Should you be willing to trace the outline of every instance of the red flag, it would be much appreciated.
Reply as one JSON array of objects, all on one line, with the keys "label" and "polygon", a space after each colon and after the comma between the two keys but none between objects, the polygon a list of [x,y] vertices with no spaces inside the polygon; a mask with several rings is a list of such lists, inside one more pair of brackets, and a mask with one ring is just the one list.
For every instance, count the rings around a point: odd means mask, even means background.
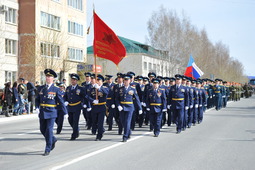
[{"label": "red flag", "polygon": [[121,60],[126,56],[126,50],[124,46],[117,36],[98,16],[94,11],[94,40],[93,44],[94,54],[98,57],[113,61],[117,66]]}]

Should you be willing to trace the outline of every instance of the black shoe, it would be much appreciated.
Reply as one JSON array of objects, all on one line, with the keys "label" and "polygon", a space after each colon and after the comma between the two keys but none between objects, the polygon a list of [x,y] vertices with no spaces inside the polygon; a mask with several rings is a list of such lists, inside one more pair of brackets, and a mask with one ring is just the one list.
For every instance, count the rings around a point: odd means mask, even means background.
[{"label": "black shoe", "polygon": [[46,152],[42,155],[44,156],[48,156],[50,153],[51,152]]},{"label": "black shoe", "polygon": [[154,130],[149,130],[149,132],[152,132]]},{"label": "black shoe", "polygon": [[87,127],[87,130],[90,130],[91,128],[92,127]]},{"label": "black shoe", "polygon": [[111,129],[109,126],[108,131],[112,131],[112,127]]},{"label": "black shoe", "polygon": [[96,135],[96,133],[92,133],[92,135]]},{"label": "black shoe", "polygon": [[123,142],[127,142],[127,139],[123,139],[122,143]]},{"label": "black shoe", "polygon": [[80,137],[79,136],[79,132],[77,136],[76,138]]},{"label": "black shoe", "polygon": [[122,135],[122,132],[119,132],[118,135]]},{"label": "black shoe", "polygon": [[56,132],[56,134],[60,134],[60,132]]},{"label": "black shoe", "polygon": [[176,133],[176,134],[180,134],[181,132],[179,129]]},{"label": "black shoe", "polygon": [[132,137],[128,136],[128,140],[129,139]]},{"label": "black shoe", "polygon": [[55,142],[52,143],[51,151],[52,150],[55,148],[55,144],[57,141],[56,139]]},{"label": "black shoe", "polygon": [[154,137],[158,137],[158,135],[156,134],[154,134]]},{"label": "black shoe", "polygon": [[95,141],[101,141],[101,138],[96,138]]},{"label": "black shoe", "polygon": [[76,140],[76,138],[72,137],[71,136],[70,141]]},{"label": "black shoe", "polygon": [[191,125],[186,126],[189,128],[191,128]]}]

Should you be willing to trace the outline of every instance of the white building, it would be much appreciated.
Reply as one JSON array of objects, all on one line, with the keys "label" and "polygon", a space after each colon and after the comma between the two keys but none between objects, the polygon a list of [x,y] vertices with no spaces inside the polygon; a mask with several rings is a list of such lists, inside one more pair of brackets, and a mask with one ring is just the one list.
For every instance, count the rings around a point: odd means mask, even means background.
[{"label": "white building", "polygon": [[17,60],[18,54],[18,8],[19,10],[18,0],[0,0],[0,87],[2,87],[3,86],[5,82],[9,82],[9,81],[13,83],[17,78],[17,74],[18,64],[17,65],[18,58]]},{"label": "white building", "polygon": [[[180,65],[175,61],[173,62],[166,52],[154,49],[154,48],[148,45],[144,44],[125,38],[118,36],[126,49],[127,57],[123,59],[120,63],[118,67],[112,62],[101,58],[97,58],[97,65],[102,65],[102,70],[101,74],[108,74],[116,76],[116,73],[119,72],[125,73],[131,71],[135,72],[137,76],[138,75],[147,76],[149,72],[154,72],[158,75],[166,77],[171,77],[178,73]],[[94,65],[93,46],[89,46],[87,50],[87,65]],[[84,70],[87,71],[92,71],[90,70]],[[87,68],[89,67],[84,67]]]}]

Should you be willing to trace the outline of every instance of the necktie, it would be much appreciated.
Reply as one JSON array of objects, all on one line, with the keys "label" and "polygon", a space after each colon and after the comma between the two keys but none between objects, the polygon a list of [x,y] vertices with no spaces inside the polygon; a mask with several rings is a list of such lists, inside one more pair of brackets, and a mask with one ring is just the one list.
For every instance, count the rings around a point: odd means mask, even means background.
[{"label": "necktie", "polygon": [[49,86],[50,85],[46,85],[46,89],[48,90]]}]

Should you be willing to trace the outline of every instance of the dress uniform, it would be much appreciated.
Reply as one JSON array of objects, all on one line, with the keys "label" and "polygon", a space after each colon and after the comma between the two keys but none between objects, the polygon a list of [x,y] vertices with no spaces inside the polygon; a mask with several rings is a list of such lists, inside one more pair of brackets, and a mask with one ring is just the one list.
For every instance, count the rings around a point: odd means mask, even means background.
[{"label": "dress uniform", "polygon": [[[168,116],[167,121],[168,126],[171,126],[171,123],[174,122],[175,123],[173,116],[173,111],[170,107],[169,110],[167,107],[167,112]],[[176,79],[173,77],[171,77],[170,80],[170,84],[167,88],[167,96],[166,97],[168,101],[169,93],[172,85],[173,86],[175,83]]]},{"label": "dress uniform", "polygon": [[[62,109],[62,105],[61,107],[59,103],[57,103],[57,113],[58,115],[55,121],[57,125],[57,130],[56,134],[60,134],[62,130],[64,119],[64,114],[61,112],[63,112]],[[64,87],[65,89],[65,87],[63,83],[59,83],[58,86],[60,89],[61,96],[64,97],[65,91]]]},{"label": "dress uniform", "polygon": [[[85,93],[84,88],[80,86],[76,83],[77,84],[73,84],[67,87],[66,92],[64,96],[65,104],[67,106],[68,112],[68,119],[69,123],[73,130],[70,140],[74,140],[79,137],[79,121],[80,115],[82,108],[86,108],[87,102],[87,100],[85,100]],[[81,79],[79,78],[78,74],[70,74],[71,79],[73,79],[70,81],[77,81]]]},{"label": "dress uniform", "polygon": [[[83,108],[83,113],[82,111],[85,120],[86,122],[85,128],[86,126],[88,131],[90,128],[91,130],[92,122],[91,117],[88,112],[87,109],[88,108]],[[85,95],[87,91],[90,87],[91,83],[91,78],[92,74],[89,72],[85,72],[84,75],[86,77],[86,81],[81,84],[82,87],[84,87],[85,93]]]},{"label": "dress uniform", "polygon": [[197,119],[198,123],[199,124],[201,123],[203,119],[204,107],[208,106],[207,105],[206,100],[206,94],[204,89],[202,88],[201,87],[201,83],[202,83],[201,81],[197,81],[197,88],[198,94],[197,92],[198,97],[197,95],[198,101],[198,118],[197,116],[198,120]]},{"label": "dress uniform", "polygon": [[103,86],[107,87],[109,91],[108,95],[107,96],[107,101],[106,103],[108,115],[107,115],[108,131],[111,131],[112,129],[113,122],[113,118],[115,114],[115,106],[113,107],[114,103],[115,105],[114,97],[114,93],[113,88],[115,84],[110,81],[111,80],[113,76],[111,75],[105,75],[105,79],[109,82],[104,83]]},{"label": "dress uniform", "polygon": [[124,130],[123,138],[123,142],[125,142],[130,138],[131,132],[130,128],[131,124],[132,115],[134,111],[135,107],[134,105],[136,104],[138,106],[139,110],[139,114],[143,113],[142,112],[141,104],[135,87],[130,86],[129,83],[127,86],[127,82],[130,81],[131,77],[130,75],[124,75],[123,77],[126,82],[124,82],[124,86],[121,87],[117,96],[116,97],[116,105],[118,109],[120,112],[120,119],[122,123]]},{"label": "dress uniform", "polygon": [[[183,75],[182,76],[182,86],[184,87],[188,94],[186,99],[184,100],[188,100],[184,102],[187,103],[188,108],[190,105],[190,88],[186,86],[186,83],[188,79],[189,78]],[[185,131],[187,126],[188,113],[188,109],[184,109],[184,114],[183,119],[182,130]]]},{"label": "dress uniform", "polygon": [[168,109],[172,108],[173,110],[173,114],[174,114],[176,118],[177,134],[181,132],[183,124],[184,109],[185,110],[189,109],[188,108],[188,102],[187,97],[188,99],[188,93],[185,87],[180,84],[177,83],[179,80],[180,82],[182,78],[181,75],[175,75],[176,80],[176,84],[170,88],[168,99]]},{"label": "dress uniform", "polygon": [[197,96],[196,89],[197,91],[196,86],[196,80],[192,80],[192,82],[191,80],[192,86],[190,86],[189,97],[190,95],[190,104],[189,102],[190,106],[188,112],[187,127],[190,128],[191,128],[192,122],[193,124],[194,117],[194,113],[196,113],[195,110],[195,103]]},{"label": "dress uniform", "polygon": [[[165,84],[164,83],[164,78],[161,76],[157,76],[157,78],[159,81],[159,88],[164,91],[164,92],[167,97],[167,88]],[[167,108],[163,113],[162,111],[162,115],[161,128],[165,125],[166,121],[166,116]]]},{"label": "dress uniform", "polygon": [[[144,91],[145,85],[143,83],[143,76],[137,76],[137,80],[138,80],[141,91],[141,96],[139,96],[139,98],[141,102],[143,101]],[[146,108],[142,106],[143,112],[143,113],[138,115],[138,124],[140,128],[141,128],[144,122],[144,120],[146,113],[145,115],[146,111]]]},{"label": "dress uniform", "polygon": [[47,84],[39,87],[38,90],[38,95],[36,99],[36,110],[38,114],[39,112],[40,126],[40,130],[44,137],[46,142],[46,145],[44,155],[45,156],[49,155],[50,151],[54,149],[57,139],[54,137],[53,132],[54,123],[57,116],[57,103],[59,103],[61,107],[62,111],[63,114],[67,114],[67,111],[65,106],[64,105],[64,101],[61,95],[60,91],[58,87],[54,86],[52,77],[56,78],[58,76],[57,75],[54,71],[50,69],[45,69],[44,72],[46,76],[46,80]]},{"label": "dress uniform", "polygon": [[215,79],[216,85],[213,86],[213,92],[215,96],[215,103],[216,109],[217,111],[221,109],[222,95],[223,90],[221,85],[218,83],[220,83],[220,79]]},{"label": "dress uniform", "polygon": [[[127,73],[127,74],[131,76],[131,79],[130,86],[134,87],[136,90],[140,101],[142,101],[142,94],[141,89],[139,83],[138,83],[132,80],[134,80],[135,73],[131,71]],[[136,121],[138,120],[139,112],[138,114],[139,110],[139,106],[135,105],[138,103],[134,103],[135,108],[134,111],[133,115],[132,116],[131,125],[131,129],[134,130],[135,128]]]},{"label": "dress uniform", "polygon": [[97,140],[101,140],[103,136],[104,131],[104,120],[106,112],[106,99],[109,92],[109,91],[108,87],[104,86],[102,86],[103,84],[104,78],[103,76],[99,74],[97,77],[98,84],[94,84],[96,85],[89,91],[91,92],[86,95],[88,95],[89,103],[88,108],[91,108],[92,122],[92,134],[96,134],[97,131],[96,141]]},{"label": "dress uniform", "polygon": [[148,92],[147,96],[148,96],[146,104],[147,108],[148,113],[149,111],[150,117],[150,122],[154,131],[154,136],[157,137],[159,136],[162,120],[162,114],[167,111],[167,103],[166,98],[165,89],[160,88],[157,84],[161,83],[159,79],[153,79],[152,82],[154,84],[153,87]]}]

